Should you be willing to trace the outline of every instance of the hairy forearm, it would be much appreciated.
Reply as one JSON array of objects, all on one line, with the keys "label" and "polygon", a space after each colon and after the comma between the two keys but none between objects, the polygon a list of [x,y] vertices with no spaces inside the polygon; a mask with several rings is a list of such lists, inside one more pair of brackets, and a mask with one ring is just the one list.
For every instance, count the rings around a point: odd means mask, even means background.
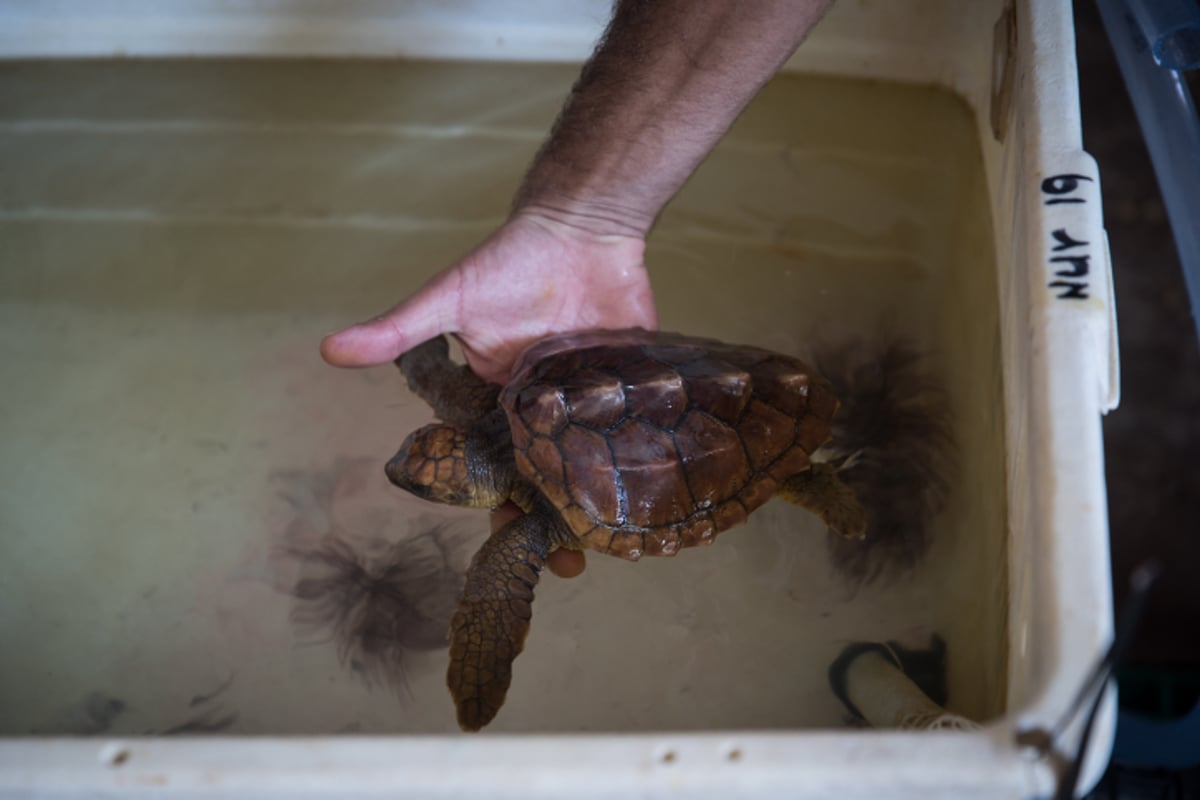
[{"label": "hairy forearm", "polygon": [[547,142],[537,156],[514,203],[514,213],[531,212],[583,226],[594,233],[645,236],[662,210],[766,81],[777,71],[817,22],[833,0],[619,0],[605,36],[581,74]]}]

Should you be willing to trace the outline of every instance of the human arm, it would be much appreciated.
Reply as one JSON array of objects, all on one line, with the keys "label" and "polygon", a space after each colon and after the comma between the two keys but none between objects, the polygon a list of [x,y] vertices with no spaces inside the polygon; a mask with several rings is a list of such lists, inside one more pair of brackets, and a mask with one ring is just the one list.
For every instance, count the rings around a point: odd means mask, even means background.
[{"label": "human arm", "polygon": [[339,367],[383,364],[435,334],[452,331],[460,338],[471,367],[485,379],[502,382],[525,345],[548,334],[586,328],[658,325],[649,280],[643,261],[645,239],[657,216],[765,82],[791,54],[828,7],[830,0],[709,0],[621,0],[607,31],[572,91],[549,138],[535,158],[504,225],[461,260],[434,276],[419,292],[380,316],[325,337],[321,354]]},{"label": "human arm", "polygon": [[550,136],[536,158],[513,204],[516,213],[540,215],[600,235],[628,236],[644,240],[661,211],[723,136],[751,99],[788,58],[828,8],[833,0],[728,0],[700,2],[693,0],[624,0],[616,4],[613,19],[591,60],[586,64]]},{"label": "human arm", "polygon": [[[456,333],[473,370],[488,381],[505,382],[519,353],[529,343],[549,334],[589,328],[657,327],[657,317],[643,257],[646,237],[659,214],[753,97],[812,29],[833,0],[620,0],[605,35],[571,93],[549,137],[533,161],[505,224],[466,256],[433,277],[422,289],[384,314],[326,337],[321,347],[324,358],[338,367],[383,364],[439,333]],[[547,568],[566,578],[584,569],[583,554],[561,548],[550,554]],[[511,507],[492,516],[496,525],[516,511]]]}]

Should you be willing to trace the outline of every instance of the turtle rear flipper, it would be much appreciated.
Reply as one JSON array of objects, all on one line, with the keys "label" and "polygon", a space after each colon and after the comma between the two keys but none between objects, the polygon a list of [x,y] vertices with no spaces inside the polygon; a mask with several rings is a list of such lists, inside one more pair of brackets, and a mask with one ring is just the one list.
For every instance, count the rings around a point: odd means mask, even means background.
[{"label": "turtle rear flipper", "polygon": [[468,366],[457,364],[450,359],[448,343],[445,337],[438,336],[423,343],[401,355],[395,362],[405,377],[410,389],[432,407],[438,418],[450,423],[467,424],[477,420],[496,408],[497,398],[501,387],[481,380]]},{"label": "turtle rear flipper", "polygon": [[829,463],[815,463],[807,470],[788,478],[780,485],[777,496],[802,507],[821,518],[829,528],[849,540],[863,539],[867,532],[867,514],[853,490],[838,478],[838,469]]},{"label": "turtle rear flipper", "polygon": [[512,521],[491,536],[472,559],[458,609],[451,623],[450,663],[446,681],[457,708],[458,723],[464,731],[477,731],[490,722],[503,704],[511,679],[512,662],[521,651],[529,629],[534,588],[551,546],[546,518],[540,514],[529,514]]}]

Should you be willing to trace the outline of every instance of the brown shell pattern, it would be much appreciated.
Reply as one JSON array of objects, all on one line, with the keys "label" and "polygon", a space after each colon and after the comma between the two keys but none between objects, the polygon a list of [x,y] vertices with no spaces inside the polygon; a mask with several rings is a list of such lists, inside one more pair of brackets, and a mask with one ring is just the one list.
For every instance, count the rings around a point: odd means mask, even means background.
[{"label": "brown shell pattern", "polygon": [[510,420],[518,469],[552,501],[587,548],[635,560],[644,555],[674,555],[680,548],[710,543],[717,533],[737,525],[773,495],[780,481],[809,467],[811,454],[830,439],[830,421],[838,405],[829,384],[796,358],[761,349],[675,334],[632,329],[569,334],[540,341],[525,352],[500,400]]}]

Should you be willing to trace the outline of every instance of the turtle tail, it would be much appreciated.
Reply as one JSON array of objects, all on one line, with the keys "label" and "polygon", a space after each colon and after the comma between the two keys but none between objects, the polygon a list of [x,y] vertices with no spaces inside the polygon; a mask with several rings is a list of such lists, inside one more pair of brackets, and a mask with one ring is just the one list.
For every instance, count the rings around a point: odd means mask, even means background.
[{"label": "turtle tail", "polygon": [[831,534],[828,541],[835,566],[853,585],[870,584],[886,572],[904,572],[914,567],[929,549],[931,520],[944,508],[955,463],[955,446],[947,395],[913,344],[895,339],[882,347],[853,343],[815,353],[814,365],[831,383],[842,403],[833,419],[833,440],[818,456],[836,465],[839,478],[852,489],[867,511],[867,535],[858,541]]}]

